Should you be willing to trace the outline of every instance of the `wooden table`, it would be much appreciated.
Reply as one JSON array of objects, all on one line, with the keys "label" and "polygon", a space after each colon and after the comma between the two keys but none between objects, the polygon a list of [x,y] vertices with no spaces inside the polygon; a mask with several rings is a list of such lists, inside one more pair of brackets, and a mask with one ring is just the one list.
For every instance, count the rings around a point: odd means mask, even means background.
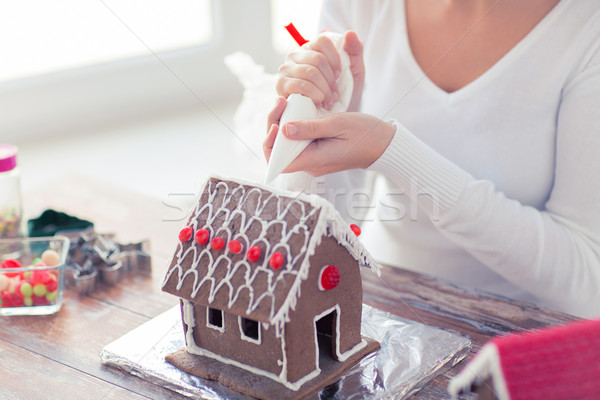
[{"label": "wooden table", "polygon": [[[56,315],[31,317],[0,317],[0,399],[7,399],[185,399],[182,396],[115,369],[102,367],[98,354],[104,346],[176,304],[178,299],[159,290],[168,255],[175,248],[177,235],[182,222],[174,220],[182,213],[158,200],[80,177],[73,176],[26,195],[25,207],[28,214],[36,216],[46,208],[53,208],[94,221],[98,232],[116,232],[120,241],[135,241],[147,238],[152,242],[153,276],[130,276],[117,286],[102,286],[90,296],[81,296],[67,289],[62,309]],[[432,278],[399,269],[383,267],[383,280],[367,270],[363,274],[365,303],[415,321],[462,333],[472,339],[474,352],[491,337],[502,333],[546,326],[576,319],[571,316],[498,297],[463,289]],[[461,367],[463,362],[437,378],[413,397],[419,399],[438,399],[449,398],[445,391],[448,381]]]}]

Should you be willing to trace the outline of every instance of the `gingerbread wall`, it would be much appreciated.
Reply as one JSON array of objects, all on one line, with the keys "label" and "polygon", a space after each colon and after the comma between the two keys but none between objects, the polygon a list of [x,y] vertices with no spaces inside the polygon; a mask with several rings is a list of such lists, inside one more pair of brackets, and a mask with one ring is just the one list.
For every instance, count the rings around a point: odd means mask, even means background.
[{"label": "gingerbread wall", "polygon": [[[339,330],[340,334],[340,352],[345,352],[361,342],[360,330],[362,306],[362,285],[358,263],[353,257],[349,255],[347,250],[332,237],[325,237],[310,260],[310,268],[309,277],[301,284],[301,297],[298,301],[296,309],[289,314],[291,321],[286,325],[284,337],[288,361],[288,381],[294,382],[313,371],[315,367],[315,330],[314,317],[326,310],[338,304],[340,308]],[[328,265],[334,265],[340,270],[340,280],[338,286],[333,289],[323,291],[318,288],[319,277],[322,267]]]},{"label": "gingerbread wall", "polygon": [[232,360],[279,375],[282,368],[276,361],[283,359],[281,341],[275,337],[275,329],[272,325],[267,330],[262,323],[260,329],[261,344],[257,344],[242,339],[238,322],[238,316],[227,312],[223,312],[224,332],[219,331],[207,326],[207,308],[199,305],[194,305],[194,314],[196,325],[193,331],[193,335],[197,346]]}]

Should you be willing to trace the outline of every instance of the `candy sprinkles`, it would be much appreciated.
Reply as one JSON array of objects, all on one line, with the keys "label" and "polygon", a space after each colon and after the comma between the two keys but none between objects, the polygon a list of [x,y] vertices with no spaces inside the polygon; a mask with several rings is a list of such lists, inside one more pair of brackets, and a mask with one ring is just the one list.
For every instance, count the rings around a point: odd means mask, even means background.
[{"label": "candy sprinkles", "polygon": [[0,238],[14,238],[19,236],[20,227],[21,223],[21,216],[17,209],[13,208],[8,209],[6,208],[0,211]]}]

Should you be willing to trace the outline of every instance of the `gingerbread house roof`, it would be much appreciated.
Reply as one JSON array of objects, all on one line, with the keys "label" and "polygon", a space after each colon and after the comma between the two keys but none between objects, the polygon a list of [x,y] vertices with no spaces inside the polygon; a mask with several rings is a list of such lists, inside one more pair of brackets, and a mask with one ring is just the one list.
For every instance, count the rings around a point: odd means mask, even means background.
[{"label": "gingerbread house roof", "polygon": [[[225,244],[221,250],[214,250],[209,243],[203,246],[193,239],[180,242],[171,260],[163,285],[163,290],[197,304],[224,310],[269,324],[284,323],[301,295],[300,284],[308,277],[309,259],[324,236],[332,236],[362,265],[378,270],[377,265],[347,224],[329,202],[317,196],[286,192],[244,181],[211,177],[205,184],[185,226],[196,232],[203,229],[208,231],[211,239],[218,237],[223,238]],[[269,263],[270,257],[276,252],[283,254],[283,265],[275,270]],[[252,246],[257,246],[262,250],[259,259],[253,262],[248,259],[246,253]],[[241,244],[242,251],[236,254],[227,245],[234,240]]]},{"label": "gingerbread house roof", "polygon": [[450,383],[449,392],[455,397],[461,392],[468,392],[472,385],[479,385],[491,378],[494,394],[498,400],[542,399],[547,400],[572,399],[597,399],[600,391],[600,320],[586,320],[564,325],[522,333],[510,334],[496,338],[487,343],[474,358]]}]

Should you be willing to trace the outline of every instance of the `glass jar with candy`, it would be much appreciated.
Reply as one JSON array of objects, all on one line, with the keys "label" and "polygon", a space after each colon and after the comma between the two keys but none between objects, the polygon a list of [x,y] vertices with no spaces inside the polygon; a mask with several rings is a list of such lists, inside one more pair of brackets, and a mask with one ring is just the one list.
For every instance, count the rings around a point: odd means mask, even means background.
[{"label": "glass jar with candy", "polygon": [[5,238],[12,238],[24,236],[24,226],[22,212],[22,201],[20,187],[20,177],[19,170],[17,166],[17,147],[7,144],[0,144],[0,239]]}]

